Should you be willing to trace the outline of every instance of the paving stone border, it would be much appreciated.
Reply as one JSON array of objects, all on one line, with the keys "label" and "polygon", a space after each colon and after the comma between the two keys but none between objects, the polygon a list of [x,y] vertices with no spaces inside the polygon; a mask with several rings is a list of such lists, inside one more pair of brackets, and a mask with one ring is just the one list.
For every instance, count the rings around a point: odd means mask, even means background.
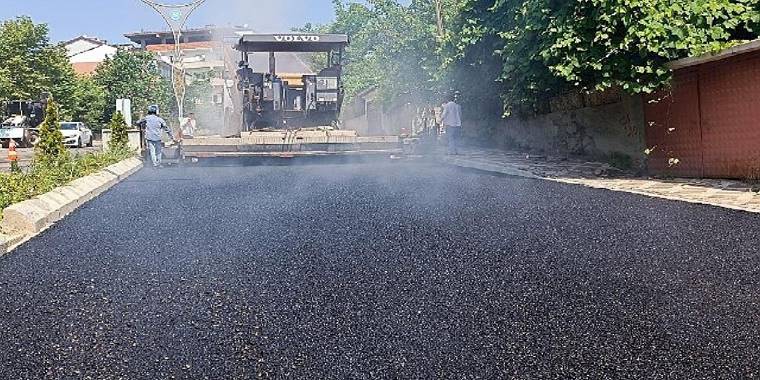
[{"label": "paving stone border", "polygon": [[24,236],[19,234],[13,235],[7,235],[0,232],[0,256],[10,251],[11,247],[15,246],[23,240]]},{"label": "paving stone border", "polygon": [[443,157],[443,162],[454,166],[522,177],[538,179],[629,193],[651,197],[713,206],[755,213],[760,213],[760,196],[751,185],[740,181],[704,179],[687,179],[681,178],[663,179],[639,177],[615,169],[604,163],[569,160],[491,149],[471,149],[464,149],[461,155]]},{"label": "paving stone border", "polygon": [[0,225],[0,255],[10,252],[16,246],[41,232],[76,209],[104,192],[136,172],[143,166],[143,162],[137,158],[130,158],[105,168],[96,173],[74,180],[67,184],[51,191],[28,200],[11,205],[3,210],[3,218]]}]

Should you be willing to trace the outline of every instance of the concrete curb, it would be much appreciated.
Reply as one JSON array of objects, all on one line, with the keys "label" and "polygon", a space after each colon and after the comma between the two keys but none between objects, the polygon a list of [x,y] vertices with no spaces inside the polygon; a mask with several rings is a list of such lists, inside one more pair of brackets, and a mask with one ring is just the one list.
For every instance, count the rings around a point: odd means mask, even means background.
[{"label": "concrete curb", "polygon": [[23,241],[24,237],[23,235],[7,235],[0,233],[0,257],[11,250],[11,248]]},{"label": "concrete curb", "polygon": [[667,195],[639,189],[632,189],[610,186],[604,186],[603,184],[586,182],[582,180],[546,177],[538,176],[524,170],[497,163],[486,163],[464,158],[445,158],[444,163],[459,167],[484,171],[526,178],[542,180],[565,184],[585,186],[585,187],[639,195],[654,198],[705,205],[746,212],[755,213],[760,213],[760,208],[756,207],[747,207],[738,205],[715,202],[705,200],[683,197],[675,195]]},{"label": "concrete curb", "polygon": [[75,180],[51,191],[28,200],[9,206],[3,210],[3,217],[0,228],[6,235],[0,234],[0,255],[8,253],[20,243],[29,239],[52,225],[84,204],[93,199],[121,181],[138,171],[143,165],[142,161],[136,158],[130,158],[105,168],[98,172]]},{"label": "concrete curb", "polygon": [[544,178],[547,180],[560,183],[585,186],[590,188],[601,189],[612,191],[639,195],[648,197],[688,203],[704,205],[752,213],[760,213],[760,209],[756,208],[748,207],[737,205],[708,201],[676,196],[678,195],[668,195],[640,190],[606,186],[602,186],[597,184],[584,183],[573,180],[550,178]]}]

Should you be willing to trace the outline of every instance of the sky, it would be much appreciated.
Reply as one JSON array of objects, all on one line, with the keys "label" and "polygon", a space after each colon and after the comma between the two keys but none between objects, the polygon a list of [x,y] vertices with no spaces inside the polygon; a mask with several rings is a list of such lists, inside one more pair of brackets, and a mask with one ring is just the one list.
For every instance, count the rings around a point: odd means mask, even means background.
[{"label": "sky", "polygon": [[[81,35],[86,35],[105,39],[112,43],[125,43],[130,42],[122,36],[126,33],[144,30],[166,30],[165,23],[156,12],[138,0],[0,0],[0,20],[5,20],[22,15],[30,16],[34,21],[49,24],[51,42],[65,41]],[[248,27],[260,32],[277,32],[288,31],[295,26],[301,26],[308,22],[315,23],[327,23],[335,16],[331,0],[208,0],[190,18],[188,23],[190,27],[200,27],[211,24],[220,26],[248,24]],[[162,0],[163,3],[182,3],[182,0]]]}]

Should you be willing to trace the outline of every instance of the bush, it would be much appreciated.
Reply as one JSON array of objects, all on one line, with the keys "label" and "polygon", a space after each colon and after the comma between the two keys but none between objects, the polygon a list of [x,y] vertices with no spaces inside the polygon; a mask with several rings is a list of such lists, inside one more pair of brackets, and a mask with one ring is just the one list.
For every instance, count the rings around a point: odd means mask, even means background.
[{"label": "bush", "polygon": [[114,114],[110,122],[108,127],[111,131],[111,136],[108,149],[112,151],[126,151],[128,148],[128,128],[122,113],[117,111]]},{"label": "bush", "polygon": [[66,150],[54,160],[35,161],[26,172],[0,173],[0,219],[2,216],[2,209],[12,204],[23,201],[52,190],[77,178],[91,174],[105,167],[130,157],[134,154],[123,149],[122,151],[109,151],[73,156]]},{"label": "bush", "polygon": [[63,145],[63,136],[60,130],[58,112],[58,106],[52,98],[48,101],[44,122],[39,126],[39,141],[35,148],[35,161],[39,163],[48,164],[56,161],[69,153]]}]

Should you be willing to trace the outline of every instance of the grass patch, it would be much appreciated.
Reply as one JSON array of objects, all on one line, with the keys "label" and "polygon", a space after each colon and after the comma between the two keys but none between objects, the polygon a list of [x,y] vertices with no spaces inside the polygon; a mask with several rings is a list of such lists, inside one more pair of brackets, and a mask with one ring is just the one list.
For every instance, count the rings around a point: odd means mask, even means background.
[{"label": "grass patch", "polygon": [[126,150],[119,150],[82,154],[84,155],[73,155],[67,152],[54,160],[43,163],[39,162],[34,162],[24,171],[8,173],[0,173],[0,219],[2,219],[2,210],[12,204],[20,202],[48,192],[73,180],[96,172],[110,165],[117,163],[134,155],[134,153]]}]

